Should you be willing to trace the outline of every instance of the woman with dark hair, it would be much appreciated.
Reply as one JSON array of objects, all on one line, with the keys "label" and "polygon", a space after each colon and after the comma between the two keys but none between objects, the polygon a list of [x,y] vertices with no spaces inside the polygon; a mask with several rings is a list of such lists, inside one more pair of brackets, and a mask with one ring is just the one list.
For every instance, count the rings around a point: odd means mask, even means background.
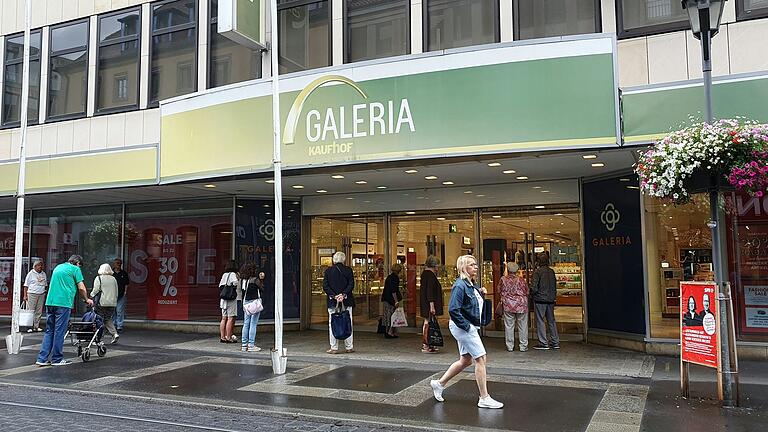
[{"label": "woman with dark hair", "polygon": [[241,289],[242,293],[244,318],[241,339],[241,351],[246,352],[257,352],[262,350],[255,343],[257,328],[260,312],[253,313],[249,313],[249,304],[261,300],[262,293],[264,288],[265,273],[258,270],[257,266],[253,263],[249,263],[242,266],[240,270]]},{"label": "woman with dark hair", "polygon": [[402,295],[400,292],[400,283],[399,274],[402,270],[402,266],[396,263],[391,266],[391,272],[384,281],[384,288],[381,296],[381,300],[383,307],[383,315],[382,323],[386,328],[385,338],[398,338],[395,328],[391,326],[391,317],[402,299]]},{"label": "woman with dark hair", "polygon": [[[222,316],[220,324],[220,343],[232,343],[237,342],[237,337],[233,335],[234,330],[234,326],[237,314],[237,298],[229,300],[221,299],[219,304]],[[239,286],[239,278],[237,265],[234,260],[230,260],[221,278],[219,286]]]},{"label": "woman with dark hair", "polygon": [[438,266],[437,258],[431,254],[425,261],[425,269],[420,276],[420,303],[421,315],[424,319],[422,331],[422,353],[437,353],[439,348],[428,345],[428,324],[430,319],[443,315],[443,296],[442,287],[436,275]]},{"label": "woman with dark hair", "polygon": [[697,306],[695,298],[693,296],[689,296],[687,303],[688,309],[683,318],[683,325],[688,327],[703,326],[703,320],[696,311]]}]

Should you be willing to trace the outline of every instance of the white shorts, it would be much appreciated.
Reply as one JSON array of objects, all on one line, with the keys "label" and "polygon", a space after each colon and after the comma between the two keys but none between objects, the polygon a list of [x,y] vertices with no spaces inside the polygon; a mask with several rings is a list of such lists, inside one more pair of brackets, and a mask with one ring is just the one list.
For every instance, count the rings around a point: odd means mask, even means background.
[{"label": "white shorts", "polygon": [[449,329],[452,335],[457,342],[458,346],[459,354],[463,356],[467,354],[471,355],[474,360],[485,355],[487,354],[479,334],[478,329],[474,326],[470,325],[470,332],[465,331],[454,324],[453,321],[449,321]]},{"label": "white shorts", "polygon": [[220,302],[220,307],[223,317],[233,317],[237,316],[237,300],[225,300],[221,299]]}]

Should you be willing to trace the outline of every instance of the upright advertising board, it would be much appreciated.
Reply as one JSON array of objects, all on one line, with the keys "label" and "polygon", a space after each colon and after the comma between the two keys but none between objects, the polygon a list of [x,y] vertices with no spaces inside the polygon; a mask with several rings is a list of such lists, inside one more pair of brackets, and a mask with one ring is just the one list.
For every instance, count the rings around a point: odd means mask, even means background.
[{"label": "upright advertising board", "polygon": [[717,299],[718,294],[717,285],[713,282],[692,282],[686,281],[680,283],[681,337],[681,361],[720,369],[718,306]]}]

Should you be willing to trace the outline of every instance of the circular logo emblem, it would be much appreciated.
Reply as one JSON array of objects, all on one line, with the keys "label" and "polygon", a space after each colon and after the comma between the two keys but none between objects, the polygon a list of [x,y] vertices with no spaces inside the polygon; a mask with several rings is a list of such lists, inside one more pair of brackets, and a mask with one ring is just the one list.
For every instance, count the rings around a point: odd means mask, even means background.
[{"label": "circular logo emblem", "polygon": [[601,215],[601,221],[605,226],[608,231],[613,231],[620,220],[620,212],[615,208],[613,203],[608,203],[605,208]]},{"label": "circular logo emblem", "polygon": [[707,335],[713,335],[716,330],[716,320],[713,314],[707,313],[703,319],[703,324],[704,330]]},{"label": "circular logo emblem", "polygon": [[275,227],[273,219],[268,219],[264,224],[259,227],[259,233],[268,241],[274,240],[275,232]]}]

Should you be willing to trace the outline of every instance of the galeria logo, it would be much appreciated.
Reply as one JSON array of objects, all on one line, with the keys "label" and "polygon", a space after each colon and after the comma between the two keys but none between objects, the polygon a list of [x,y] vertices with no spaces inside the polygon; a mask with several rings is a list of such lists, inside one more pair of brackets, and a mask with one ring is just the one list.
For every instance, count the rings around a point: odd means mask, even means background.
[{"label": "galeria logo", "polygon": [[268,241],[273,241],[275,234],[275,227],[273,219],[267,219],[265,223],[260,226],[258,230],[261,235]]},{"label": "galeria logo", "polygon": [[[378,102],[368,102],[369,97],[361,87],[349,78],[339,75],[329,75],[318,78],[310,83],[298,94],[289,111],[283,132],[283,144],[290,145],[295,143],[297,130],[301,119],[305,120],[305,139],[310,143],[319,143],[308,147],[309,156],[351,152],[354,142],[350,139],[379,135],[397,134],[404,130],[415,132],[415,126],[408,98],[403,98],[399,101],[390,100]],[[336,83],[351,87],[365,102],[348,106],[327,106],[324,111],[313,109],[308,110],[303,119],[301,116],[304,105],[310,96],[319,88],[328,83]]]},{"label": "galeria logo", "polygon": [[613,231],[620,220],[620,212],[615,208],[613,203],[608,203],[605,208],[601,215],[601,221],[605,226],[608,231]]}]

